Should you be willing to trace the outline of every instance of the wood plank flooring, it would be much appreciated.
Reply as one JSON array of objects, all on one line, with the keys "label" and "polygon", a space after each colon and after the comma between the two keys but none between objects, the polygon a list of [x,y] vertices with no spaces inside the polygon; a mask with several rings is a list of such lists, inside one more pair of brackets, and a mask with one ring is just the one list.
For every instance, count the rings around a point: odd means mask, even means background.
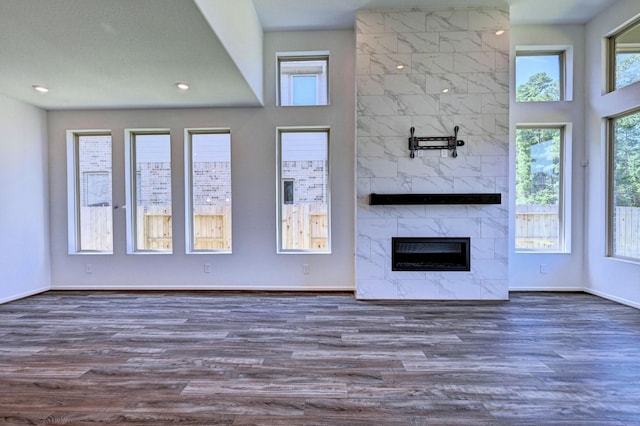
[{"label": "wood plank flooring", "polygon": [[344,293],[129,292],[50,292],[0,306],[0,424],[249,425],[530,425],[563,424],[623,425],[640,424],[640,311],[585,294],[513,293],[509,302],[361,302]]}]

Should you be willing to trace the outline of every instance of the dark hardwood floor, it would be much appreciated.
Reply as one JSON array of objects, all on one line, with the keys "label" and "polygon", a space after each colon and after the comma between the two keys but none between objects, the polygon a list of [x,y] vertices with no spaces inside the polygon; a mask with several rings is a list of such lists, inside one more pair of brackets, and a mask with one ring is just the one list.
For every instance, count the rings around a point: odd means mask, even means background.
[{"label": "dark hardwood floor", "polygon": [[0,424],[30,424],[261,425],[434,425],[447,424],[534,425],[563,424],[623,425],[640,424],[640,311],[585,294],[513,293],[510,302],[360,302],[350,294],[198,292],[50,292],[0,306]]}]

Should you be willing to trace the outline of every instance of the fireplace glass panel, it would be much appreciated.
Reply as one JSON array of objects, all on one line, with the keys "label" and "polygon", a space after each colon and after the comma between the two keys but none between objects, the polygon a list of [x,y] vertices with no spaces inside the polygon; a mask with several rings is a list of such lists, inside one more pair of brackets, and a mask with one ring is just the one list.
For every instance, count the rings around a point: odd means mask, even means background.
[{"label": "fireplace glass panel", "polygon": [[392,238],[392,270],[397,271],[470,271],[470,238]]}]

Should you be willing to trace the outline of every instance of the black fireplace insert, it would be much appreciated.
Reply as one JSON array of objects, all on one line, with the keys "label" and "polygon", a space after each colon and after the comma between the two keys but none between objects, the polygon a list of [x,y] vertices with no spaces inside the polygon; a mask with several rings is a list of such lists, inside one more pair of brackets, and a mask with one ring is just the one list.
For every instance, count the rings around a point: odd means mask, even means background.
[{"label": "black fireplace insert", "polygon": [[459,238],[423,237],[413,238],[404,238],[394,237],[392,240],[392,271],[470,271],[470,238],[465,237]]}]

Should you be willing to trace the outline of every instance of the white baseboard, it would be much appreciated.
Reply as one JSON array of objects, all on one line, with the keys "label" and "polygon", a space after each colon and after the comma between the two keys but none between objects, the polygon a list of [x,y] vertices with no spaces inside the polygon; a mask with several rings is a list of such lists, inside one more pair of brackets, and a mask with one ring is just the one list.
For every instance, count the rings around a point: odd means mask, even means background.
[{"label": "white baseboard", "polygon": [[508,292],[515,292],[522,291],[533,292],[537,291],[542,292],[583,292],[587,290],[582,287],[559,287],[555,286],[553,287],[510,287]]},{"label": "white baseboard", "polygon": [[585,292],[599,297],[619,303],[628,306],[640,309],[640,303],[608,294],[597,290],[589,289],[584,289]]},{"label": "white baseboard", "polygon": [[0,304],[2,304],[16,300],[24,298],[48,291],[51,289],[48,287],[43,287],[43,288],[30,291],[14,295],[12,295],[8,297],[0,299]]},{"label": "white baseboard", "polygon": [[240,286],[236,284],[232,285],[218,285],[214,286],[208,285],[155,286],[127,285],[92,285],[81,284],[77,285],[56,285],[52,286],[51,290],[67,290],[90,291],[94,290],[115,291],[263,291],[267,292],[274,291],[311,292],[354,292],[355,288],[352,286],[311,286],[306,287],[298,286],[271,286],[267,287],[261,286]]}]

